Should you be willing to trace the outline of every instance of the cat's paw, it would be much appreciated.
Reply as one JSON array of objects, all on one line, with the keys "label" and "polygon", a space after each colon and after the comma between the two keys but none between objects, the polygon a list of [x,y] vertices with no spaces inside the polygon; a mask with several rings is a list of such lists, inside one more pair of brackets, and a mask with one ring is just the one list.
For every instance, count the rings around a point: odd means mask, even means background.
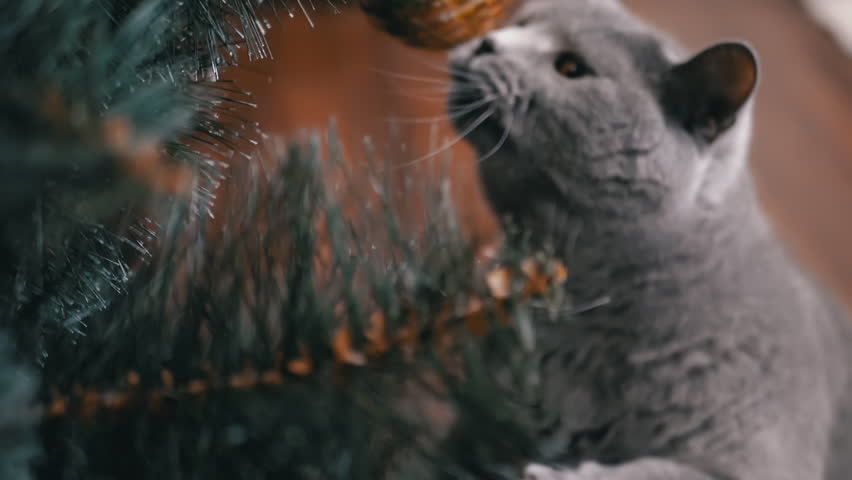
[{"label": "cat's paw", "polygon": [[604,468],[598,464],[593,462],[588,462],[581,465],[579,469],[569,469],[571,468],[557,469],[539,464],[530,464],[525,468],[523,480],[598,480],[603,479]]}]

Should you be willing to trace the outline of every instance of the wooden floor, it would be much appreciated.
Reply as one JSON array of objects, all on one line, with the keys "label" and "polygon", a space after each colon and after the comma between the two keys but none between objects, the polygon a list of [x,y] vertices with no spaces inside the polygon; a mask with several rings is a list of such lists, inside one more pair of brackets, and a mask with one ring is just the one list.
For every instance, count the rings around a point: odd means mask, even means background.
[{"label": "wooden floor", "polygon": [[[721,39],[743,39],[753,44],[759,53],[763,70],[757,106],[757,122],[753,166],[765,204],[795,251],[852,301],[852,61],[808,18],[796,0],[624,0],[636,11],[695,49]],[[300,127],[326,127],[329,116],[335,116],[351,155],[357,159],[362,135],[386,138],[388,116],[426,117],[442,115],[440,98],[439,85],[400,78],[376,69],[402,74],[440,78],[442,74],[425,63],[441,63],[443,57],[410,50],[379,33],[375,33],[358,12],[314,19],[318,26],[312,30],[304,21],[290,20],[274,30],[271,39],[276,61],[255,63],[237,76],[244,85],[256,91],[260,117],[273,130],[289,133]],[[453,168],[458,202],[470,227],[485,238],[495,235],[494,224],[480,194],[470,153],[464,146],[455,149]],[[401,126],[408,140],[410,159],[428,151],[432,126],[420,122]],[[437,131],[450,134],[445,122],[437,121]]]}]

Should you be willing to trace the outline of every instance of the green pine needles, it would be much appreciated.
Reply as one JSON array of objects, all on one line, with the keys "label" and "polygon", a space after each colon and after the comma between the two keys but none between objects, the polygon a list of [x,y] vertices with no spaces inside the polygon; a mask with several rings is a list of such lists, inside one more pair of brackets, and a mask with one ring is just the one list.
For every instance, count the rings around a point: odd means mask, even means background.
[{"label": "green pine needles", "polygon": [[[396,187],[380,166],[388,159],[372,152],[373,167],[357,202],[344,202],[329,184],[329,169],[348,179],[360,174],[346,166],[333,132],[288,142],[268,137],[242,117],[253,101],[250,94],[218,78],[218,72],[238,60],[237,49],[246,48],[251,58],[269,56],[264,37],[268,17],[295,10],[285,2],[250,0],[0,0],[0,174],[0,328],[11,341],[0,342],[0,473],[4,479],[261,479],[490,478],[515,475],[520,462],[536,453],[525,426],[523,403],[536,387],[527,373],[533,347],[532,309],[537,302],[562,302],[554,285],[565,276],[560,265],[508,251],[495,265],[480,262],[458,228],[446,188],[431,191],[410,185],[401,198],[422,200],[430,214],[425,228],[413,229],[403,221]],[[211,215],[216,201],[228,205],[220,219]]]},{"label": "green pine needles", "polygon": [[34,406],[35,393],[38,385],[36,377],[32,369],[24,366],[14,360],[14,347],[6,335],[0,335],[0,477],[11,480],[27,480],[33,478],[31,471],[33,463],[40,451],[36,437],[37,410]]}]

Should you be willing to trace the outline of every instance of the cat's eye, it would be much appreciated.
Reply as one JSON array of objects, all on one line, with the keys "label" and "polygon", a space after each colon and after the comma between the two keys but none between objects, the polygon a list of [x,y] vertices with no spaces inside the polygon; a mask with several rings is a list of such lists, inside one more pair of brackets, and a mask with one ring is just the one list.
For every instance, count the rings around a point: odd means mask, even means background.
[{"label": "cat's eye", "polygon": [[555,62],[554,67],[559,74],[567,78],[573,79],[583,77],[590,74],[591,71],[581,58],[575,54],[570,52],[560,53]]}]

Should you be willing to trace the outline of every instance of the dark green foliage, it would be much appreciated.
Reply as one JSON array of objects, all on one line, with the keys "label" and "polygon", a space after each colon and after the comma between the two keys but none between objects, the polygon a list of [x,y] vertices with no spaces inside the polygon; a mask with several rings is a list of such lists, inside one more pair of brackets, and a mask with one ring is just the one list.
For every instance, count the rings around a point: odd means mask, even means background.
[{"label": "dark green foliage", "polygon": [[[175,34],[169,21],[177,3],[155,0],[143,2],[117,25],[95,0],[36,1],[5,2],[3,18],[12,23],[2,30],[2,58],[9,59],[0,76],[3,89],[0,95],[0,140],[4,149],[0,161],[0,198],[4,220],[0,240],[0,279],[3,322],[15,330],[27,329],[18,338],[19,348],[43,356],[40,336],[78,330],[78,325],[91,311],[106,307],[116,293],[122,292],[134,257],[147,255],[146,240],[157,232],[155,213],[172,207],[173,197],[159,194],[144,179],[130,174],[136,162],[183,165],[198,172],[192,206],[204,213],[220,176],[214,169],[218,158],[244,146],[243,133],[227,129],[214,117],[229,112],[242,101],[225,86],[212,83],[190,83],[187,71],[191,56],[169,55],[169,62],[160,62]],[[201,153],[199,145],[217,145],[214,153]]]},{"label": "dark green foliage", "polygon": [[39,452],[34,427],[38,419],[32,404],[37,387],[37,379],[29,368],[23,368],[13,360],[13,348],[6,335],[0,335],[0,478],[11,480],[26,480],[31,478],[30,465]]},{"label": "dark green foliage", "polygon": [[[42,455],[33,467],[39,479],[181,478],[462,478],[470,474],[495,475],[494,464],[512,465],[532,451],[519,405],[530,388],[524,374],[528,359],[529,302],[516,283],[513,298],[496,303],[483,281],[483,269],[459,232],[445,193],[424,197],[431,218],[423,231],[405,228],[388,180],[373,178],[354,212],[346,212],[323,180],[320,164],[345,168],[333,135],[290,144],[264,136],[242,117],[250,96],[218,78],[217,71],[239,57],[232,53],[240,45],[259,57],[267,54],[256,0],[26,0],[0,0],[0,154],[0,324],[13,337],[19,363],[39,369]],[[18,446],[0,452],[2,478],[26,478],[22,465],[38,450],[29,442],[28,387],[23,373],[0,354],[0,444]],[[482,337],[465,327],[472,299],[479,300],[489,327]],[[448,413],[458,420],[448,437],[437,427]],[[224,217],[210,221],[213,200],[227,204]],[[418,403],[428,398],[447,411],[436,415]],[[381,313],[383,341],[375,340],[376,311]],[[324,164],[318,152],[322,143],[332,152]],[[228,181],[227,196],[215,192],[222,181]],[[192,182],[173,184],[186,171]],[[341,349],[343,325],[351,338]],[[228,178],[222,173],[225,159],[231,164]]]},{"label": "dark green foliage", "polygon": [[[524,350],[513,326],[499,327],[494,316],[485,316],[495,326],[484,344],[461,325],[450,325],[454,346],[437,351],[435,323],[446,306],[457,307],[462,323],[468,297],[488,299],[488,293],[459,234],[450,227],[432,226],[419,241],[388,230],[364,239],[321,186],[317,152],[310,147],[288,148],[281,168],[262,181],[250,173],[231,182],[257,186],[224,199],[231,206],[223,239],[214,248],[195,236],[191,248],[177,247],[166,256],[188,275],[175,274],[174,264],[150,270],[135,280],[129,292],[108,309],[87,319],[86,336],[52,349],[44,370],[48,384],[70,393],[75,383],[104,392],[140,392],[120,408],[99,407],[88,424],[79,397],[72,397],[68,415],[47,422],[44,429],[49,461],[41,478],[376,478],[402,470],[397,478],[431,478],[437,471],[411,471],[427,457],[431,469],[445,470],[458,479],[474,445],[490,461],[512,459],[503,450],[508,442],[516,455],[527,451],[521,418],[506,393],[523,391]],[[415,313],[420,332],[414,357],[406,360],[405,344],[395,344],[363,365],[343,365],[335,356],[332,338],[343,320],[352,330],[353,352],[365,352],[370,343],[365,336],[371,311],[383,311],[389,336],[401,330]],[[470,432],[467,423],[453,435],[451,450],[436,444],[426,419],[410,409],[415,396],[426,396],[428,378],[437,379],[431,386],[447,390],[435,397],[478,428]],[[283,372],[283,384],[236,386],[229,379],[246,376],[247,372]],[[390,225],[400,224],[385,199],[379,198],[360,216],[384,217]],[[163,369],[175,377],[162,405],[150,406],[147,395],[163,388]],[[313,364],[309,375],[295,374],[285,366],[302,355],[306,350]],[[320,223],[332,238],[330,263],[315,262],[325,242],[316,232]],[[498,384],[485,365],[498,365],[509,372],[508,384]],[[203,381],[212,391],[196,395],[187,389],[194,379]],[[126,380],[128,371],[140,373],[140,387],[130,387]],[[507,302],[506,309],[522,317],[523,303]],[[463,369],[465,380],[445,366],[450,359]],[[284,353],[283,364],[276,365],[276,352]],[[74,451],[82,448],[86,457],[77,459]],[[372,242],[384,244],[386,248],[372,250]]]}]

